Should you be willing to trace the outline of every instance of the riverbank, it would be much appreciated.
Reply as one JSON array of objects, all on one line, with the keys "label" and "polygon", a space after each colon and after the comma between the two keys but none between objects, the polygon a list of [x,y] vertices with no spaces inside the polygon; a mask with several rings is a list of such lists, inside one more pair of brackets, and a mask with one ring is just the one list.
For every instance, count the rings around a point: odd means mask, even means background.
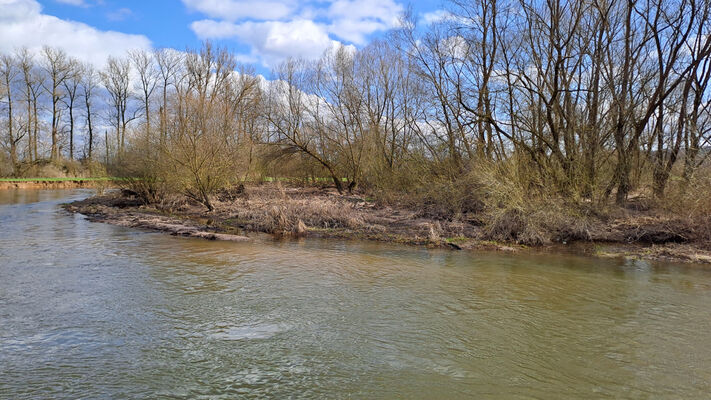
[{"label": "riverbank", "polygon": [[114,178],[106,178],[103,177],[99,178],[0,178],[0,190],[17,189],[64,189],[87,188],[101,188],[114,187]]},{"label": "riverbank", "polygon": [[694,236],[694,229],[673,218],[636,212],[623,214],[594,222],[586,221],[586,240],[576,239],[580,234],[566,236],[562,233],[557,233],[558,240],[534,246],[527,246],[514,242],[487,240],[487,228],[475,222],[438,220],[421,216],[417,210],[381,205],[365,197],[340,195],[328,188],[285,188],[280,185],[261,185],[219,196],[214,212],[207,212],[202,206],[177,197],[157,205],[146,205],[126,191],[115,191],[64,205],[67,211],[86,215],[90,220],[123,226],[155,230],[175,235],[221,240],[244,241],[250,232],[260,232],[282,237],[310,237],[369,240],[461,250],[492,250],[510,252],[563,252],[605,257],[625,257],[642,259],[711,264],[711,244]]}]

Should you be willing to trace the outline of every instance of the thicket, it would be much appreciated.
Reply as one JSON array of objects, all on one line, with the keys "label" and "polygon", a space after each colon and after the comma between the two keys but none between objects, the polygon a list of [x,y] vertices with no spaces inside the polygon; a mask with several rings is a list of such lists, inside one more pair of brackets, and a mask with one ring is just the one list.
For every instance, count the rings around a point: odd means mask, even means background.
[{"label": "thicket", "polygon": [[419,209],[423,216],[483,224],[493,238],[537,243],[536,232],[569,229],[568,236],[585,238],[587,220],[609,213],[611,205],[652,207],[662,212],[702,215],[710,211],[709,155],[711,151],[711,5],[708,1],[678,0],[623,1],[453,0],[439,21],[422,27],[414,16],[403,16],[400,30],[357,51],[344,46],[330,49],[317,61],[290,59],[275,68],[269,81],[238,65],[232,54],[207,42],[198,50],[137,52],[109,60],[101,72],[72,60],[59,50],[47,48],[37,57],[24,50],[1,57],[3,171],[43,157],[100,160],[115,174],[133,178],[129,185],[146,202],[160,202],[166,194],[179,193],[213,210],[216,195],[246,182],[285,178],[298,183],[332,184],[340,193],[362,190],[384,203],[395,202]]}]

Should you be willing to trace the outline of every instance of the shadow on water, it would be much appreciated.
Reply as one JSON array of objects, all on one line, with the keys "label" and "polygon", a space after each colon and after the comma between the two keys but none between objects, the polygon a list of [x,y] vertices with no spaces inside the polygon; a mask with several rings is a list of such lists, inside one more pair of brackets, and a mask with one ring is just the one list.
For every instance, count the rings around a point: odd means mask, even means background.
[{"label": "shadow on water", "polygon": [[358,242],[317,240],[232,243],[183,238],[89,222],[59,209],[59,203],[89,195],[90,191],[0,191],[0,397],[129,398],[160,397],[183,398],[286,397],[560,399],[706,398],[711,389],[711,272],[677,265],[556,255],[477,254]]}]

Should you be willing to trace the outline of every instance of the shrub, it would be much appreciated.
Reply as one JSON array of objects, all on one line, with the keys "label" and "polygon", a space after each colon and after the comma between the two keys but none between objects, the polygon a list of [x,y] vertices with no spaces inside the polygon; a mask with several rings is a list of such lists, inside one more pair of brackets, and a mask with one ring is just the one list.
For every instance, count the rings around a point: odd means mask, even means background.
[{"label": "shrub", "polygon": [[7,177],[11,176],[14,172],[13,166],[12,165],[10,159],[5,152],[0,151],[0,177]]},{"label": "shrub", "polygon": [[161,202],[169,190],[167,182],[164,176],[164,171],[160,164],[159,160],[154,157],[147,157],[144,150],[140,149],[131,149],[122,155],[121,163],[114,167],[114,174],[119,177],[118,184],[120,188],[124,190],[124,194],[130,195],[137,198],[144,204],[155,204]]}]

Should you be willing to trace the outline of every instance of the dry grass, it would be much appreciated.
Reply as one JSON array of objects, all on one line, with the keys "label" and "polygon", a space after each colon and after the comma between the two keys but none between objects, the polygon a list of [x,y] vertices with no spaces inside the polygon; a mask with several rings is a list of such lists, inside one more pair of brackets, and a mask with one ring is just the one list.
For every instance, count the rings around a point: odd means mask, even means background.
[{"label": "dry grass", "polygon": [[445,177],[426,179],[414,190],[406,192],[379,190],[374,201],[366,200],[366,194],[343,196],[326,187],[289,185],[279,181],[261,185],[227,188],[218,193],[215,199],[216,211],[207,214],[198,204],[181,196],[168,196],[160,201],[159,209],[180,215],[185,214],[222,221],[227,225],[249,230],[281,235],[302,235],[315,231],[328,234],[443,245],[456,239],[538,246],[556,243],[595,242],[654,244],[711,242],[711,181],[698,179],[684,191],[671,187],[669,193],[685,193],[662,202],[653,200],[642,191],[637,192],[625,208],[590,200],[572,198],[532,181],[526,170],[511,162],[499,164],[483,164],[454,180]]},{"label": "dry grass", "polygon": [[235,200],[218,203],[217,212],[226,219],[235,221],[247,229],[269,233],[287,235],[300,235],[306,233],[308,228],[331,229],[357,229],[366,225],[355,203],[347,199],[314,189],[310,190],[298,190],[282,187],[280,183],[253,187]]},{"label": "dry grass", "polygon": [[[532,180],[529,171],[512,161],[500,164],[480,164],[470,172],[454,180],[433,178],[418,191],[410,192],[398,201],[394,194],[383,196],[384,202],[396,208],[403,207],[413,210],[420,217],[441,223],[442,235],[452,235],[451,226],[457,223],[478,229],[469,229],[467,236],[480,240],[535,246],[579,241],[654,244],[704,242],[711,239],[711,180],[698,179],[684,191],[677,187],[670,188],[669,193],[676,193],[662,204],[640,190],[625,208],[570,196]],[[436,239],[441,235],[433,228],[430,238]]]},{"label": "dry grass", "polygon": [[[215,198],[216,210],[208,212],[198,203],[179,195],[166,195],[160,203],[147,206],[136,198],[127,199],[119,193],[76,203],[76,211],[96,216],[107,215],[103,220],[133,220],[137,218],[148,221],[157,215],[191,224],[200,232],[239,234],[243,231],[263,232],[281,236],[317,235],[323,237],[352,238],[425,245],[464,248],[515,249],[514,244],[534,246],[581,241],[593,243],[614,243],[620,248],[614,252],[656,258],[670,257],[680,260],[697,260],[683,254],[709,255],[708,216],[695,220],[658,209],[612,208],[601,211],[589,202],[575,204],[551,197],[537,198],[514,197],[514,189],[494,186],[486,199],[484,211],[477,213],[474,223],[472,215],[465,213],[441,219],[421,216],[421,210],[374,202],[362,197],[338,195],[335,190],[315,187],[285,187],[277,182],[238,189],[220,200]],[[653,248],[655,252],[646,252],[645,248]]]},{"label": "dry grass", "polygon": [[663,213],[673,216],[679,225],[684,225],[690,230],[694,240],[705,241],[711,242],[711,171],[703,170],[687,184],[683,182],[674,182],[674,185],[666,192],[668,193],[666,198],[658,202],[657,206]]}]

